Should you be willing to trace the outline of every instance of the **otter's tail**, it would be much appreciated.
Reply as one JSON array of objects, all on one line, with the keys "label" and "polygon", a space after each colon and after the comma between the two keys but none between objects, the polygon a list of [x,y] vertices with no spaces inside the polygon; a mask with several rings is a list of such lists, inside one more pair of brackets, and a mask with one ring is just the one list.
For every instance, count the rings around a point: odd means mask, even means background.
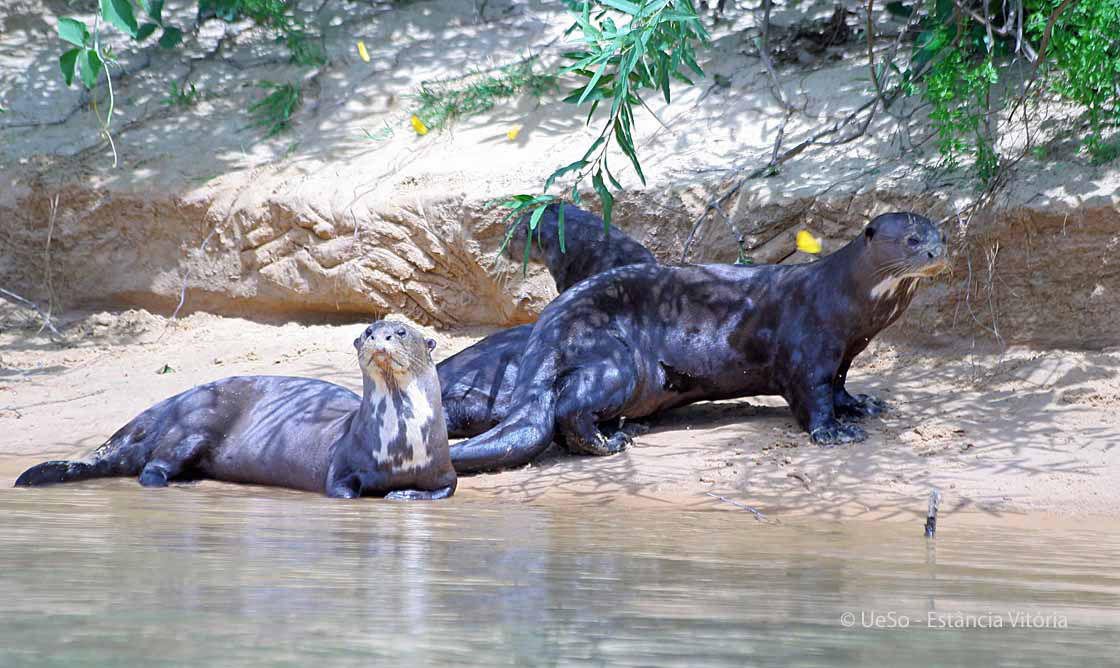
[{"label": "otter's tail", "polygon": [[64,460],[48,461],[32,467],[22,473],[15,482],[15,486],[39,486],[66,482],[70,482],[118,475],[109,461],[103,459],[93,462],[69,461]]},{"label": "otter's tail", "polygon": [[508,416],[496,426],[483,434],[451,447],[450,451],[452,463],[457,473],[465,474],[497,470],[525,465],[546,449],[552,441],[555,428],[555,393],[548,387],[541,391],[540,384],[534,383],[533,388],[518,397]]},{"label": "otter's tail", "polygon": [[149,432],[147,428],[153,424],[146,411],[113,434],[105,443],[94,451],[88,459],[74,461],[64,460],[48,461],[29,468],[16,479],[15,486],[37,486],[107,477],[134,476],[139,474],[161,436],[164,431],[158,427]]}]

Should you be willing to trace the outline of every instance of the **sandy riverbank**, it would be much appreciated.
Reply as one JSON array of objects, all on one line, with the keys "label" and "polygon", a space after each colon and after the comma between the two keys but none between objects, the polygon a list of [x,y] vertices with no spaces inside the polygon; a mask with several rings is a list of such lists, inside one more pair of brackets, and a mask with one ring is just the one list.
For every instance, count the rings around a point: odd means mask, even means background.
[{"label": "sandy riverbank", "polygon": [[[667,509],[736,508],[712,495],[748,504],[773,517],[813,515],[826,518],[913,519],[923,511],[930,488],[937,487],[945,493],[944,512],[972,511],[1002,522],[1029,516],[1110,518],[1120,514],[1120,364],[1120,351],[1030,350],[976,351],[962,341],[922,349],[879,341],[857,361],[849,386],[887,398],[893,408],[884,419],[868,423],[869,441],[825,450],[809,444],[778,397],[698,404],[660,416],[626,453],[608,458],[576,458],[552,455],[525,469],[461,479],[458,496],[560,506],[663,507]],[[231,374],[290,374],[317,377],[357,389],[361,380],[353,365],[350,343],[360,324],[269,322],[196,314],[172,323],[141,310],[70,315],[71,345],[59,346],[36,334],[27,316],[10,309],[0,312],[3,328],[0,340],[0,490],[7,488],[22,469],[42,459],[82,455],[148,405],[196,384]],[[439,341],[438,357],[449,356],[487,333],[482,330],[448,334],[429,331]]]}]

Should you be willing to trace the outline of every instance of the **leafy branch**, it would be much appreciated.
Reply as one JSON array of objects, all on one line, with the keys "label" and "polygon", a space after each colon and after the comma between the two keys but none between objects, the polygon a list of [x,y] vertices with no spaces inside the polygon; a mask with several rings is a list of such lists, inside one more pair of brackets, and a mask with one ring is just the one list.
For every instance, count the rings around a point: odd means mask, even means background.
[{"label": "leafy branch", "polygon": [[[560,74],[574,74],[587,82],[572,91],[563,101],[579,105],[590,104],[586,124],[590,124],[601,104],[610,103],[609,114],[596,138],[581,158],[555,170],[545,181],[541,193],[514,195],[499,204],[511,209],[504,220],[517,217],[503,241],[502,251],[526,216],[530,235],[535,231],[547,206],[563,199],[549,192],[560,177],[574,174],[570,192],[573,203],[580,203],[579,187],[589,177],[599,198],[605,223],[610,224],[614,202],[610,186],[619,191],[623,188],[608,166],[609,150],[615,146],[628,160],[643,185],[646,181],[633,140],[634,109],[640,106],[650,111],[640,92],[650,90],[661,94],[666,103],[671,102],[670,81],[675,79],[690,84],[689,72],[701,78],[705,74],[695,60],[695,45],[708,45],[708,36],[690,0],[644,0],[637,2],[622,0],[569,1],[569,9],[576,17],[568,33],[579,30],[583,43],[580,48],[563,54],[573,62],[561,70]],[[558,211],[559,243],[564,248],[563,207]]]},{"label": "leafy branch", "polygon": [[103,119],[96,109],[96,99],[92,102],[101,128],[112,149],[115,167],[117,163],[117,153],[110,129],[115,100],[113,92],[112,79],[108,66],[115,63],[111,53],[102,46],[100,26],[103,21],[121,30],[137,41],[145,40],[158,29],[163,28],[159,43],[162,48],[172,48],[182,40],[182,33],[179,28],[165,24],[162,18],[163,0],[139,0],[142,9],[150,20],[141,25],[137,20],[131,0],[101,0],[92,33],[85,23],[75,18],[67,17],[60,18],[57,27],[59,38],[74,46],[60,55],[59,64],[65,83],[70,87],[77,72],[84,86],[91,91],[96,86],[102,72],[105,76],[109,97],[109,106]]}]

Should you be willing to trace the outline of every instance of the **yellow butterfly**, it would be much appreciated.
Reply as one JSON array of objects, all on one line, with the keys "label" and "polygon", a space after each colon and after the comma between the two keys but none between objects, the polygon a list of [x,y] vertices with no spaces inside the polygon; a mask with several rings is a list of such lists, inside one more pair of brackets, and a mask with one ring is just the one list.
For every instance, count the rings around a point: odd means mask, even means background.
[{"label": "yellow butterfly", "polygon": [[800,230],[796,236],[796,245],[798,250],[812,254],[819,254],[822,249],[821,242],[817,239],[807,230]]},{"label": "yellow butterfly", "polygon": [[364,62],[369,63],[370,61],[370,57],[366,48],[364,41],[357,41],[357,48],[359,55]]},{"label": "yellow butterfly", "polygon": [[515,141],[523,127],[519,125],[515,125],[507,132],[507,136],[510,141]]},{"label": "yellow butterfly", "polygon": [[411,124],[414,129],[418,135],[422,136],[428,133],[429,129],[424,123],[416,114],[411,116]]}]

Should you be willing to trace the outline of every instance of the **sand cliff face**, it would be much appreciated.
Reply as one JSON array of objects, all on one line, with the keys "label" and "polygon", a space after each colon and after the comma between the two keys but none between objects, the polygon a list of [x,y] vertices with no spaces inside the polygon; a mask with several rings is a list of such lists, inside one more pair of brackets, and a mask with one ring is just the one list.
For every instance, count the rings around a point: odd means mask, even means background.
[{"label": "sand cliff face", "polygon": [[[505,325],[531,321],[552,296],[551,282],[536,269],[524,278],[516,264],[494,256],[501,240],[503,211],[486,203],[514,192],[534,192],[553,168],[578,158],[598,129],[555,98],[510,100],[449,130],[417,137],[407,122],[420,83],[516,60],[530,50],[555,61],[568,23],[558,7],[504,3],[481,21],[457,2],[418,3],[394,9],[331,1],[304,18],[322,30],[330,64],[314,69],[288,64],[286,51],[253,26],[208,22],[177,51],[121,44],[113,124],[118,167],[82,95],[58,81],[53,15],[17,3],[1,11],[0,82],[6,112],[0,123],[0,284],[35,299],[68,305],[135,304],[170,313],[186,285],[185,308],[240,314],[338,312],[378,316],[394,312],[432,326]],[[947,220],[979,194],[971,180],[937,171],[931,150],[902,154],[889,135],[890,119],[875,121],[866,141],[805,151],[772,177],[739,181],[768,160],[785,113],[773,99],[765,71],[749,52],[752,17],[743,13],[720,27],[702,65],[728,83],[679,88],[671,105],[650,103],[658,118],[643,113],[636,136],[649,181],[645,186],[616,159],[626,191],[619,196],[615,222],[668,262],[680,261],[685,241],[710,202],[734,189],[719,215],[710,215],[696,232],[688,261],[729,261],[735,259],[737,235],[756,262],[807,261],[793,246],[796,231],[807,227],[823,238],[826,252],[839,246],[875,214],[904,208]],[[919,340],[946,334],[1049,346],[1096,348],[1120,344],[1120,169],[1090,166],[1073,148],[1055,146],[1044,162],[1021,161],[988,206],[964,225],[946,223],[954,248],[953,270],[923,291],[892,335]],[[805,110],[785,124],[786,147],[852,111],[865,99],[866,62],[823,59],[781,73],[787,96]],[[267,141],[249,125],[244,109],[263,94],[252,83],[262,79],[301,82],[304,98],[291,130]],[[201,98],[188,110],[162,104],[169,80],[195,83]],[[194,20],[186,5],[172,16],[188,29]],[[366,43],[371,62],[358,58],[355,41]],[[520,125],[515,141],[506,132]]]}]

